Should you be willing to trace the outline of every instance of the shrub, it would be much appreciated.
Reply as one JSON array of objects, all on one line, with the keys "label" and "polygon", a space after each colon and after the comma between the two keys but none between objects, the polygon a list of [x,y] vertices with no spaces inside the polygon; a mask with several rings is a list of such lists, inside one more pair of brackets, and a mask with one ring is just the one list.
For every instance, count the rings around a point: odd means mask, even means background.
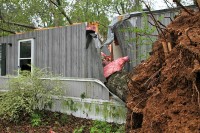
[{"label": "shrub", "polygon": [[37,126],[41,125],[42,121],[41,119],[41,115],[39,113],[33,112],[35,113],[31,114],[31,125],[33,126]]},{"label": "shrub", "polygon": [[112,124],[106,122],[100,121],[95,121],[94,120],[93,125],[90,129],[90,133],[112,133],[110,132],[115,133],[125,133],[125,129],[124,125]]},{"label": "shrub", "polygon": [[106,122],[98,121],[94,121],[93,125],[90,130],[90,133],[110,133],[112,128],[111,129],[111,125]]},{"label": "shrub", "polygon": [[17,77],[13,77],[9,82],[9,86],[10,90],[0,95],[0,115],[3,119],[11,121],[18,121],[22,120],[23,117],[29,116],[36,110],[43,108],[50,107],[52,102],[51,96],[54,95],[60,95],[61,93],[61,86],[58,80],[41,80],[41,78],[48,77],[52,77],[52,74],[44,71],[37,68],[33,67],[33,71],[32,73],[27,71],[21,71],[19,76]]},{"label": "shrub", "polygon": [[75,133],[83,133],[84,127],[83,125],[82,127],[78,128],[77,128],[72,132]]}]

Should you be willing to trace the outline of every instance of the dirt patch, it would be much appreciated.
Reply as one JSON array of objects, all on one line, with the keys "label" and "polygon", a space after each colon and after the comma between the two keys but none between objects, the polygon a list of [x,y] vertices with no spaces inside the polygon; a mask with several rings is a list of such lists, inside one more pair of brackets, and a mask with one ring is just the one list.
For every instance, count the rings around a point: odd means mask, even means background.
[{"label": "dirt patch", "polygon": [[59,133],[73,132],[76,128],[81,128],[79,127],[85,126],[85,132],[89,132],[89,127],[93,126],[92,125],[92,120],[83,119],[72,116],[64,115],[66,114],[47,112],[49,111],[44,111],[46,112],[42,112],[42,116],[41,119],[42,121],[40,125],[36,126],[33,126],[32,127],[30,118],[22,118],[24,119],[20,122],[16,123],[3,121],[1,119],[0,124],[0,133],[14,133],[18,132],[23,133],[23,132],[30,133],[38,132],[39,133],[46,133],[52,130]]},{"label": "dirt patch", "polygon": [[[53,131],[57,133],[72,133],[76,130],[80,129],[81,127],[83,128],[82,132],[85,133],[89,133],[92,126],[93,128],[94,124],[95,121],[82,118],[78,118],[71,115],[67,115],[65,114],[47,111],[40,112],[41,116],[42,114],[41,120],[41,124],[40,124],[37,126],[33,126],[31,123],[30,117],[24,118],[23,119],[23,120],[17,123],[2,121],[4,120],[0,120],[0,133],[50,133],[50,131]],[[107,123],[113,130],[114,128],[116,129],[123,125],[116,124],[112,123]]]},{"label": "dirt patch", "polygon": [[191,11],[194,15],[194,17],[183,11],[182,11],[170,25],[169,24],[164,32],[165,37],[161,34],[158,40],[154,43],[151,57],[147,60],[133,69],[133,70],[129,75],[130,81],[128,85],[129,89],[129,92],[127,100],[127,107],[129,108],[126,126],[127,132],[151,132],[155,133],[164,132],[200,132],[200,103],[199,99],[200,85],[200,12]]}]

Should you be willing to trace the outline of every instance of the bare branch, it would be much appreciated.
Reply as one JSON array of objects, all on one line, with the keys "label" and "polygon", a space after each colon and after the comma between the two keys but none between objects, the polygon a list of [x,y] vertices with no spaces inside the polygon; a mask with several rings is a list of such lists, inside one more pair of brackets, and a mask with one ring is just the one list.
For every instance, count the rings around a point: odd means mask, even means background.
[{"label": "bare branch", "polygon": [[166,28],[166,26],[159,21],[157,21],[159,24]]},{"label": "bare branch", "polygon": [[155,18],[152,12],[151,11],[151,10],[147,4],[143,1],[143,2],[150,13],[151,15],[151,17],[154,22],[156,26],[157,28],[158,26],[158,28],[161,32],[164,38],[166,39],[165,35],[158,23]]},{"label": "bare branch", "polygon": [[122,14],[125,14],[124,3],[122,2],[120,2],[120,5],[122,10]]},{"label": "bare branch", "polygon": [[177,5],[184,9],[188,14],[194,16],[194,14],[193,14],[184,7],[179,1],[176,0],[172,0],[177,3]]},{"label": "bare branch", "polygon": [[[148,21],[151,25],[157,28],[158,28],[158,26],[154,24],[153,24],[149,21]],[[168,32],[169,34],[170,32],[165,28],[159,27],[159,28],[164,30]],[[159,33],[159,32],[158,31],[158,33]]]},{"label": "bare branch", "polygon": [[197,8],[198,6],[199,12],[200,10],[200,1],[198,0],[194,0],[194,4],[196,4]]},{"label": "bare branch", "polygon": [[[168,0],[164,0],[165,4],[168,6],[168,8],[174,8],[173,4],[171,4]],[[169,6],[169,5],[171,5]],[[170,7],[171,6],[171,7]]]},{"label": "bare branch", "polygon": [[171,21],[172,23],[173,21],[171,17],[163,17],[165,18],[169,18]]},{"label": "bare branch", "polygon": [[115,7],[118,14],[121,15],[121,14],[118,9],[117,6]]},{"label": "bare branch", "polygon": [[50,0],[49,0],[51,3],[57,7],[59,6],[54,2],[55,1]]},{"label": "bare branch", "polygon": [[[64,10],[61,6],[62,6],[60,0],[56,0],[57,2],[56,4],[53,0],[49,0],[49,2],[50,2],[58,8],[58,9],[63,15],[67,20],[69,23],[69,24],[73,24],[71,20]],[[58,3],[58,4],[57,5],[57,3]]]}]

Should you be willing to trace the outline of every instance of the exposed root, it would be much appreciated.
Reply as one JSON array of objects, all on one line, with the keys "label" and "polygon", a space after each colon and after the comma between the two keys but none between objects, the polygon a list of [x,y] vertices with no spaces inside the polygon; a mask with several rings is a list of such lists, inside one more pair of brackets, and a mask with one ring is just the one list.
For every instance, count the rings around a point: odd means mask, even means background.
[{"label": "exposed root", "polygon": [[195,83],[193,81],[193,89],[196,91],[197,95],[197,99],[199,107],[200,109],[200,94],[198,89]]}]

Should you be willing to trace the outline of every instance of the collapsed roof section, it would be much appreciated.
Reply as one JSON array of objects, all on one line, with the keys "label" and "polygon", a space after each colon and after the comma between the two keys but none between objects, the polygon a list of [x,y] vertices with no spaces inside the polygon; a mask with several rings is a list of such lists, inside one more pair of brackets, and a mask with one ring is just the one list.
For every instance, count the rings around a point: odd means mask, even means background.
[{"label": "collapsed roof section", "polygon": [[[113,48],[112,56],[120,55],[124,57],[124,56],[128,56],[130,58],[130,62],[126,63],[125,70],[129,71],[134,67],[139,64],[144,60],[146,60],[151,52],[153,43],[157,38],[158,33],[156,29],[152,19],[147,11],[143,11],[141,12],[135,12],[115,17],[112,21],[110,25],[108,27],[108,32],[107,39],[105,42],[102,47],[106,47],[108,45],[112,44]],[[180,9],[181,8],[176,8],[174,9],[168,9],[153,11],[152,12],[155,17],[162,25],[163,26],[168,25],[172,20],[173,17],[177,15]],[[119,48],[114,50],[114,48],[117,44],[120,48],[120,51]],[[194,8],[194,6],[190,6],[187,8]]]}]

